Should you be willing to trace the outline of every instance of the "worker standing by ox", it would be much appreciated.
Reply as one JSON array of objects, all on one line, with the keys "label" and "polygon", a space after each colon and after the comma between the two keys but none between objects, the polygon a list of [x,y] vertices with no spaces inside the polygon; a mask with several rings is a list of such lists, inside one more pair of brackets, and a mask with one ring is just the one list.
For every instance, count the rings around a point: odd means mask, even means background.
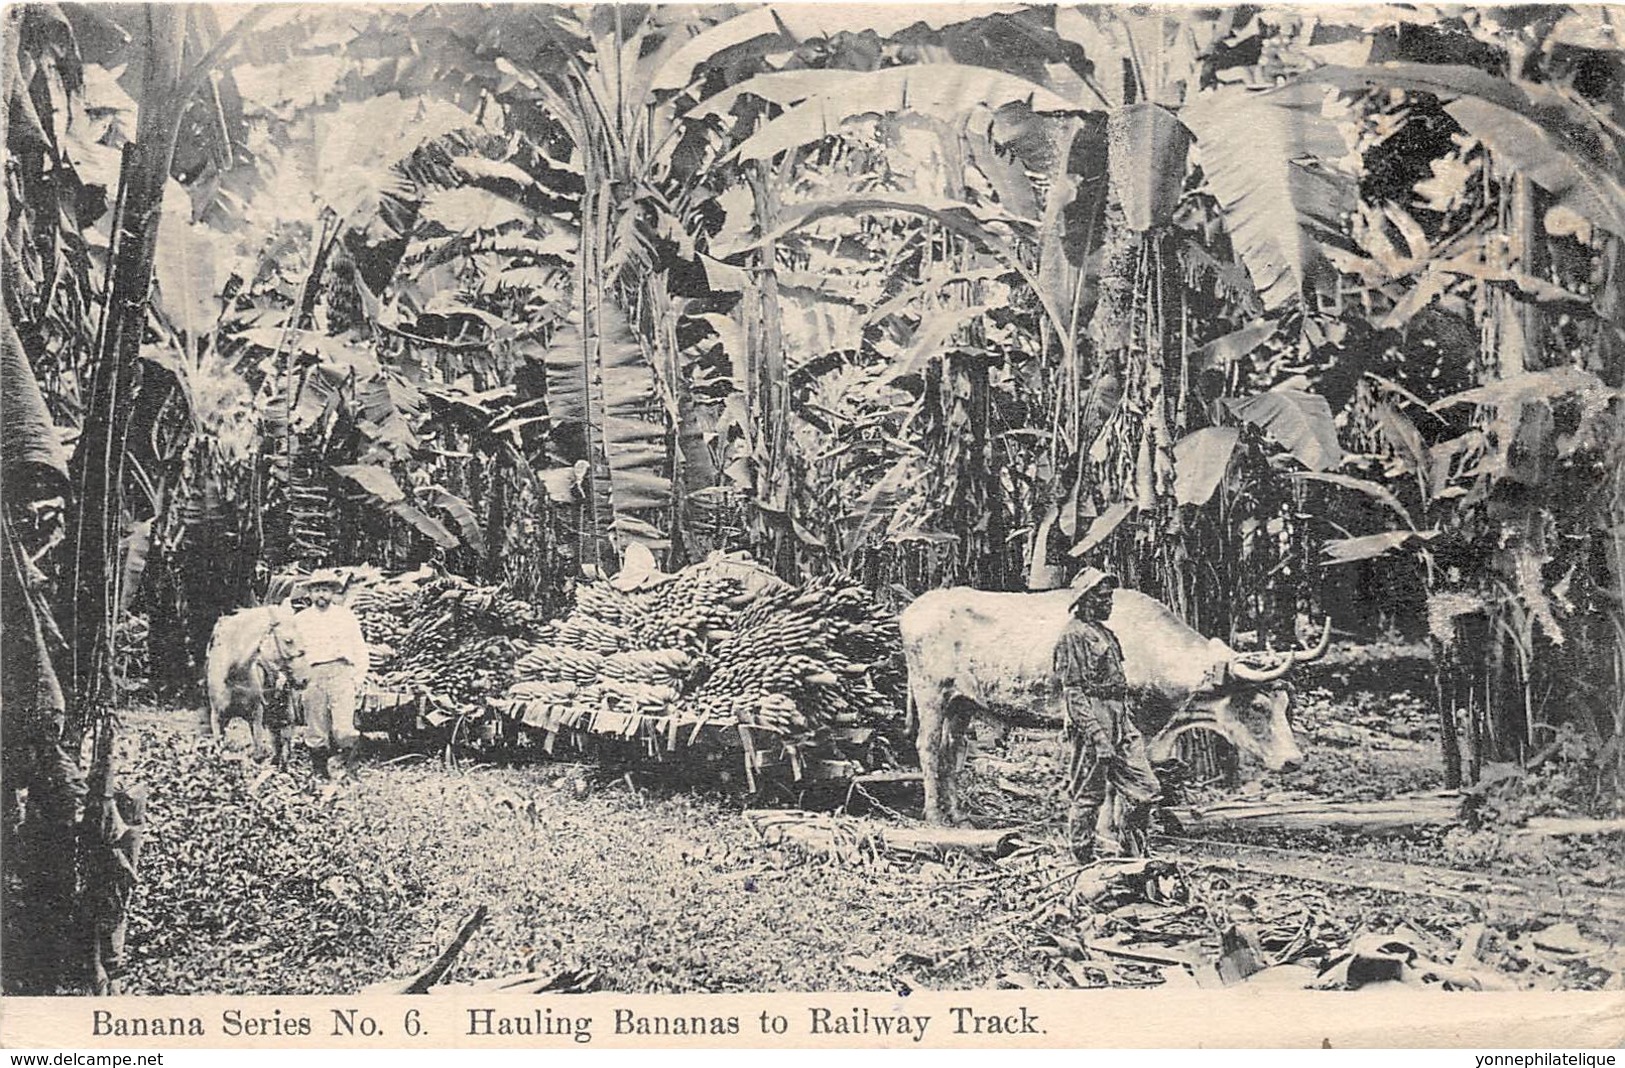
[{"label": "worker standing by ox", "polygon": [[302,684],[301,702],[305,713],[305,739],[317,779],[330,778],[329,758],[336,752],[340,757],[341,773],[345,773],[359,737],[355,721],[358,696],[370,668],[370,653],[356,616],[340,600],[345,580],[334,571],[318,571],[306,583],[312,604],[295,615],[304,655],[298,666]]},{"label": "worker standing by ox", "polygon": [[[1116,578],[1091,567],[1073,583],[1077,595],[1054,653],[1054,672],[1067,709],[1066,734],[1070,742],[1067,771],[1069,806],[1067,824],[1068,843],[1079,863],[1090,863],[1102,847],[1113,852],[1143,853],[1152,803],[1162,790],[1148,758],[1144,741],[1130,713],[1121,645],[1104,623],[1110,615]],[[1096,830],[1101,808],[1110,793],[1114,795],[1112,839],[1099,841]]]}]

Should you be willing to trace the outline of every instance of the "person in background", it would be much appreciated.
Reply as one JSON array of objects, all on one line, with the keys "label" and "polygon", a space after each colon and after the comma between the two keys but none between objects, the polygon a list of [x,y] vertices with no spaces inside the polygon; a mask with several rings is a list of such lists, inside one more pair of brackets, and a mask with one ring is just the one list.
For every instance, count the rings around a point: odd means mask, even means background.
[{"label": "person in background", "polygon": [[311,605],[295,615],[302,653],[296,670],[302,684],[301,702],[305,719],[304,737],[317,779],[330,778],[329,758],[336,753],[340,758],[341,773],[345,775],[359,737],[355,721],[358,696],[370,668],[370,653],[356,616],[340,600],[345,581],[334,571],[318,571],[306,583]]},{"label": "person in background", "polygon": [[[1116,578],[1091,567],[1072,584],[1078,593],[1071,607],[1072,614],[1054,651],[1054,672],[1067,709],[1066,733],[1071,745],[1067,763],[1068,810],[1067,831],[1069,845],[1079,863],[1089,864],[1103,845],[1112,852],[1143,852],[1152,803],[1162,789],[1151,766],[1144,742],[1129,710],[1121,646],[1105,623],[1111,612]],[[1108,801],[1108,787],[1114,794],[1112,839],[1098,841],[1096,831],[1101,807]]]}]

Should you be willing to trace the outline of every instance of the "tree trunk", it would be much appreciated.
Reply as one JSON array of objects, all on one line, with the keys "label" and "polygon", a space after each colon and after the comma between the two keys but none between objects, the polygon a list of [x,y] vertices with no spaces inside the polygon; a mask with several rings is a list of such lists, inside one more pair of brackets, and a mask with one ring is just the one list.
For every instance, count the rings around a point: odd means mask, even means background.
[{"label": "tree trunk", "polygon": [[[756,518],[763,525],[757,551],[782,578],[797,579],[796,541],[786,516],[790,505],[791,474],[788,469],[789,411],[789,385],[779,309],[775,243],[768,241],[757,250],[757,265],[743,302],[749,365],[747,372],[747,409],[757,424],[750,429],[755,470]],[[770,233],[777,220],[778,205],[773,176],[762,163],[751,172],[750,183],[757,222],[763,233]],[[760,503],[769,505],[771,518],[765,515]]]},{"label": "tree trunk", "polygon": [[[1434,704],[1439,719],[1441,752],[1445,773],[1445,784],[1448,789],[1459,789],[1463,784],[1463,765],[1458,733],[1456,711],[1460,693],[1462,672],[1454,651],[1438,639],[1432,638],[1431,651],[1434,670]],[[1470,717],[1477,713],[1469,704],[1467,712]]]},{"label": "tree trunk", "polygon": [[145,7],[146,58],[137,115],[135,144],[126,147],[120,174],[121,194],[116,211],[106,303],[96,351],[89,405],[71,467],[73,493],[69,508],[69,549],[71,560],[65,596],[72,690],[71,713],[82,723],[111,690],[113,614],[116,606],[124,444],[132,412],[131,397],[139,379],[139,361],[165,184],[168,179],[183,101],[181,63],[187,9],[170,4]]},{"label": "tree trunk", "polygon": [[[71,746],[88,722],[98,718],[96,775],[85,799],[87,812],[99,814],[111,800],[112,780],[110,769],[113,723],[96,714],[112,693],[112,643],[121,574],[119,555],[125,451],[135,407],[132,400],[140,380],[140,349],[146,321],[160,216],[184,100],[182,65],[187,9],[177,5],[151,5],[143,10],[145,62],[136,122],[136,141],[124,148],[103,317],[95,351],[90,399],[71,466],[68,531],[69,568],[64,591],[71,696],[65,740],[56,747],[55,760],[77,769],[77,751]],[[74,813],[69,790],[61,791],[60,808],[41,829],[49,837],[37,843],[52,856],[66,859],[67,868],[109,846],[100,833],[103,821],[82,828],[78,843],[74,839]],[[55,915],[84,916],[71,875],[53,894],[34,905]],[[76,954],[59,956],[60,981],[78,982],[86,945]],[[85,890],[95,890],[94,879],[85,879]]]},{"label": "tree trunk", "polygon": [[[6,952],[0,958],[0,976],[5,994],[53,995],[68,981],[67,964],[74,959],[71,908],[76,885],[73,846],[75,812],[85,787],[78,771],[76,748],[63,736],[65,703],[53,663],[50,620],[23,544],[8,515],[0,541],[0,592],[0,672],[5,699],[4,752],[0,762],[0,794],[5,800],[4,866],[7,876],[0,890]],[[16,805],[17,790],[28,790],[26,819]]]}]

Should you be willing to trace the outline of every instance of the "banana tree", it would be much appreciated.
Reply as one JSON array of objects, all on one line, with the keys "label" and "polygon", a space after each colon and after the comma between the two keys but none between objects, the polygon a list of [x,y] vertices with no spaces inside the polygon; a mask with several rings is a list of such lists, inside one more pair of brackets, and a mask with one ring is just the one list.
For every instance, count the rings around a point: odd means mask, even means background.
[{"label": "banana tree", "polygon": [[[1027,283],[1024,294],[1035,294],[1046,344],[1070,353],[1075,333],[1057,287],[1044,284],[1033,252],[1043,219],[1028,176],[990,136],[991,118],[1013,110],[1049,117],[1078,110],[1074,104],[1028,76],[963,62],[909,62],[919,55],[912,46],[883,43],[885,59],[900,64],[869,71],[843,61],[844,49],[861,50],[868,30],[885,40],[902,29],[970,43],[982,38],[981,19],[1004,19],[1007,11],[869,12],[832,22],[794,7],[739,16],[698,37],[664,84],[685,84],[683,61],[704,46],[751,40],[794,49],[817,40],[824,50],[787,70],[755,75],[713,91],[703,86],[682,121],[701,129],[721,122],[727,131],[714,174],[753,191],[772,187],[773,196],[745,200],[703,247],[713,259],[750,267],[778,296],[755,307],[782,320],[771,329],[740,330],[737,335],[756,344],[737,363],[789,372],[833,358],[879,375],[882,355],[906,379],[927,384],[913,401],[922,417],[935,410],[947,417],[906,420],[938,441],[919,456],[955,487],[966,473],[953,458],[958,440],[978,424],[945,398],[963,387],[981,395],[955,368],[940,378],[935,369],[983,331],[987,305],[1007,303],[1001,274]],[[903,455],[885,478],[858,487],[862,495],[846,509],[798,507],[795,498],[814,492],[801,477],[788,497],[783,475],[815,458],[783,454],[807,429],[768,376],[743,380],[746,423],[737,427],[741,469],[780,540],[821,553],[848,554],[852,535],[887,531],[889,539],[949,538],[958,521],[917,506],[928,477]],[[958,550],[965,561],[979,558],[974,536]],[[857,515],[855,525],[837,531],[834,516]],[[904,264],[919,274],[910,286],[896,270]],[[967,438],[966,457],[985,451]],[[992,485],[986,474],[963,483]],[[826,280],[817,287],[799,281],[811,276]],[[798,433],[781,433],[787,420]]]},{"label": "banana tree", "polygon": [[[29,293],[25,272],[8,273],[8,312],[24,312],[31,339],[61,328],[63,352],[86,354],[59,362],[58,370],[74,378],[72,410],[80,429],[69,467],[66,534],[58,586],[69,690],[65,721],[57,725],[58,769],[40,784],[42,805],[30,833],[40,859],[29,867],[45,878],[51,908],[61,913],[73,898],[75,860],[113,847],[99,838],[114,800],[112,699],[115,631],[123,598],[120,586],[144,557],[144,536],[126,537],[126,495],[140,493],[131,480],[128,443],[141,428],[142,395],[154,393],[141,361],[164,189],[176,162],[180,131],[196,119],[202,90],[225,59],[264,12],[234,12],[236,23],[223,31],[212,9],[116,9],[75,15],[92,20],[118,16],[131,28],[118,45],[141,62],[131,80],[135,138],[123,144],[116,170],[106,157],[113,145],[83,135],[67,138],[68,120],[86,83],[77,27],[62,11],[45,7],[30,10],[24,20],[48,25],[49,55],[6,64],[8,112],[25,117],[18,132],[35,164],[43,152],[56,157],[62,190],[87,189],[93,177],[117,174],[110,206],[107,185],[66,214],[48,198],[7,205],[8,267],[18,264],[12,238],[29,233],[37,256],[72,229],[78,229],[42,276],[46,288]],[[64,291],[86,311],[92,224],[110,207],[105,289],[95,294],[102,304],[99,331],[92,341],[86,314],[76,322],[61,317],[56,292]],[[41,927],[54,972],[42,992],[55,992],[56,983],[80,984],[70,965],[83,958],[70,945],[50,943],[58,921]],[[67,782],[86,726],[94,730],[93,757],[79,790]],[[97,993],[115,992],[99,942],[87,962]],[[85,802],[80,845],[73,841],[74,794]],[[23,100],[42,87],[48,109]],[[57,286],[58,273],[75,276],[68,285]],[[69,800],[65,808],[48,803],[61,795]],[[104,69],[100,88],[111,94]],[[24,42],[7,35],[15,50]]]},{"label": "banana tree", "polygon": [[[1418,62],[1400,50],[1391,62],[1354,65],[1345,58],[1296,72],[1291,94],[1336,92],[1361,113],[1365,167],[1385,179],[1352,215],[1347,244],[1329,254],[1371,328],[1364,350],[1405,354],[1385,368],[1386,355],[1350,370],[1376,373],[1351,412],[1351,429],[1366,436],[1387,470],[1375,481],[1416,523],[1327,544],[1334,562],[1398,554],[1422,560],[1439,687],[1437,698],[1449,778],[1472,780],[1484,762],[1538,756],[1559,724],[1575,730],[1618,780],[1619,703],[1589,681],[1617,670],[1619,631],[1606,593],[1618,584],[1610,553],[1608,489],[1613,476],[1608,400],[1622,382],[1615,338],[1621,322],[1615,289],[1625,191],[1618,179],[1625,140],[1597,83],[1566,76],[1596,56],[1598,15],[1554,9],[1507,19],[1462,19],[1437,31],[1476,36],[1502,61],[1477,65]],[[1408,138],[1424,127],[1450,134],[1421,153]],[[1454,752],[1459,729],[1468,751]],[[1518,35],[1541,43],[1525,50]]]}]

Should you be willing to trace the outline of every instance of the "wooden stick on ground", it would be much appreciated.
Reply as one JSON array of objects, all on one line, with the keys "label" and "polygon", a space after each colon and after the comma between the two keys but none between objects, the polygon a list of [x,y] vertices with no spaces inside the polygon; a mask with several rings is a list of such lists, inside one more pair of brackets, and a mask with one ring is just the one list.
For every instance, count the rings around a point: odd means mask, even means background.
[{"label": "wooden stick on ground", "polygon": [[842,842],[853,846],[867,841],[888,852],[935,857],[953,851],[993,857],[1002,856],[1014,850],[1017,830],[1013,828],[987,829],[902,825],[852,818],[836,819],[829,816],[784,810],[747,810],[745,816],[757,833],[770,844],[790,841],[819,852],[834,854]]},{"label": "wooden stick on ground", "polygon": [[1296,800],[1276,802],[1226,802],[1200,807],[1174,807],[1167,810],[1187,832],[1242,826],[1290,830],[1337,829],[1373,832],[1405,830],[1415,827],[1449,825],[1457,822],[1460,797],[1445,793],[1375,801],[1337,802],[1318,800]]},{"label": "wooden stick on ground", "polygon": [[390,990],[372,990],[379,993],[388,992],[399,994],[425,994],[449,974],[458,957],[476,931],[485,921],[488,915],[488,908],[482,904],[463,923],[458,933],[447,947],[425,968],[415,975],[399,983],[380,984]]}]

